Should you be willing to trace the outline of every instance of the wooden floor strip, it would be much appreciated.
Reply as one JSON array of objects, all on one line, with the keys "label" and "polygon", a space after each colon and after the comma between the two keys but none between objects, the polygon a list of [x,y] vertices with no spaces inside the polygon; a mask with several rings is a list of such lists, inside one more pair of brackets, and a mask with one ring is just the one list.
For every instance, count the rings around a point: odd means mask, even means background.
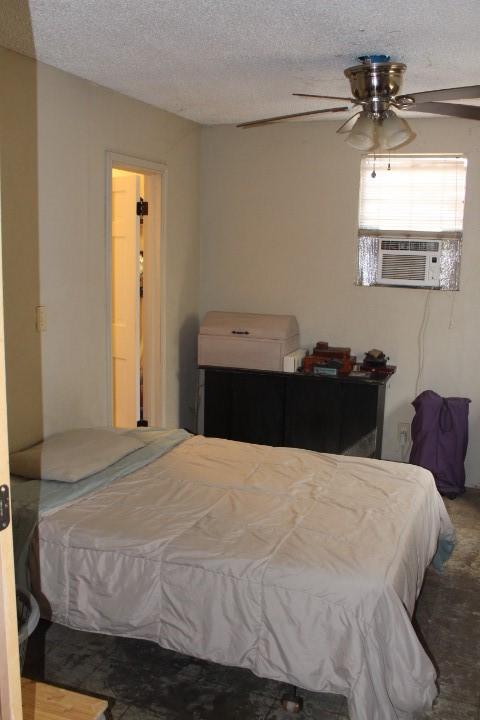
[{"label": "wooden floor strip", "polygon": [[22,690],[23,720],[100,720],[107,708],[107,701],[67,690],[51,685],[22,678],[21,682]]}]

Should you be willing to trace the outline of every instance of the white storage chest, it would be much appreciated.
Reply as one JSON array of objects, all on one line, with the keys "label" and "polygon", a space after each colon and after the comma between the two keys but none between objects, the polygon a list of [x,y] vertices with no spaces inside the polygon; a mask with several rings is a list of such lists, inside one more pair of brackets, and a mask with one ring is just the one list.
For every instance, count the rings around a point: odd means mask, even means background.
[{"label": "white storage chest", "polygon": [[198,342],[198,365],[203,366],[232,367],[236,368],[283,371],[283,357],[300,346],[298,323],[294,315],[273,315],[212,311],[207,313],[200,327]]}]

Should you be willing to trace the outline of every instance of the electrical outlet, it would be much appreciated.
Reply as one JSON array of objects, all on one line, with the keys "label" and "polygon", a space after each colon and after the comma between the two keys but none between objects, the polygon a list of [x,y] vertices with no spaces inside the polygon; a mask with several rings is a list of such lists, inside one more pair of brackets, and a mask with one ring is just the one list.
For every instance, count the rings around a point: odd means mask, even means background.
[{"label": "electrical outlet", "polygon": [[410,423],[404,422],[399,422],[397,428],[397,436],[399,444],[403,446],[407,445],[410,441]]}]

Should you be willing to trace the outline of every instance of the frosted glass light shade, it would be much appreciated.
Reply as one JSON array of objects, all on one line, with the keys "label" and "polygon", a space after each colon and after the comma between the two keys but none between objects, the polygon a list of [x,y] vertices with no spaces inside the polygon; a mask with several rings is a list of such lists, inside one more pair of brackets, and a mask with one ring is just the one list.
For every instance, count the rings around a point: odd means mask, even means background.
[{"label": "frosted glass light shade", "polygon": [[374,148],[376,142],[375,139],[375,123],[365,112],[361,112],[353,128],[345,141],[351,146],[359,150],[368,151]]},{"label": "frosted glass light shade", "polygon": [[389,111],[386,117],[378,123],[377,134],[379,148],[390,150],[395,148],[405,143],[414,139],[415,135],[406,121],[396,115],[393,111]]}]

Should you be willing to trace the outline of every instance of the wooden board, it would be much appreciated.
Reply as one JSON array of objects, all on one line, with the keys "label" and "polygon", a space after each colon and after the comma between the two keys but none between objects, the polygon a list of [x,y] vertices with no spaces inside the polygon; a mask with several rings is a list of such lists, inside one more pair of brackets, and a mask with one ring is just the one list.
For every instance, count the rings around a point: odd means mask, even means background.
[{"label": "wooden board", "polygon": [[23,720],[100,720],[108,705],[107,701],[27,679],[23,677],[21,681],[23,709]]},{"label": "wooden board", "polygon": [[[22,716],[20,690],[20,679],[19,658],[13,551],[11,522],[8,527],[0,531],[0,720],[21,720]],[[0,483],[9,486],[10,482],[9,477],[5,373],[3,309],[3,296],[1,250],[0,242]],[[0,219],[0,240],[1,242],[1,217]]]}]

